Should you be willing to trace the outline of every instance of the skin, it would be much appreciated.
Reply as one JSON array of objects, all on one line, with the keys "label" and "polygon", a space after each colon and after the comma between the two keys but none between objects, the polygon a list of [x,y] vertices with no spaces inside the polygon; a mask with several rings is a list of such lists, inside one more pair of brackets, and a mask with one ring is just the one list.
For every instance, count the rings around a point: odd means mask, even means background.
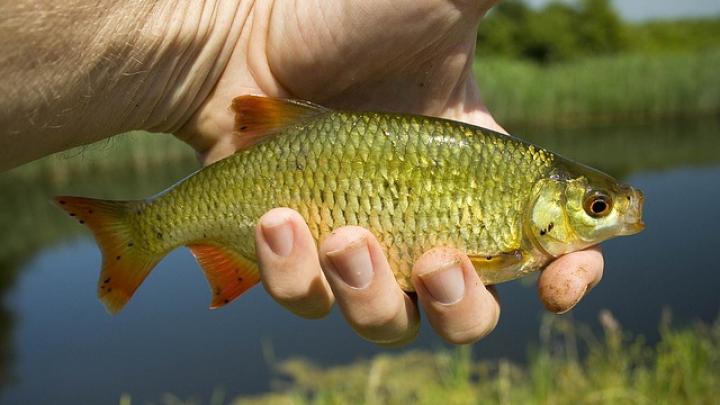
[{"label": "skin", "polygon": [[[247,1],[199,2],[153,1],[122,2],[75,0],[73,4],[38,1],[5,2],[1,6],[0,39],[0,70],[0,140],[0,169],[7,169],[51,153],[100,140],[131,129],[171,132],[192,146],[206,165],[234,152],[233,117],[228,107],[235,95],[250,94],[307,99],[330,107],[408,112],[456,119],[504,132],[488,112],[472,74],[477,23],[495,1],[445,0],[391,0],[314,2],[274,1],[252,2]],[[500,308],[494,289],[483,286],[464,252],[440,247],[425,253],[414,266],[413,277],[417,299],[401,291],[373,234],[359,227],[340,227],[316,247],[300,214],[286,208],[275,208],[259,219],[256,239],[263,286],[276,301],[299,316],[316,319],[327,314],[336,301],[351,327],[361,336],[379,344],[393,346],[411,341],[418,332],[420,306],[437,333],[450,343],[470,343],[485,337],[498,323]],[[602,277],[603,260],[598,248],[560,256],[543,271],[537,284],[540,299],[550,311],[561,313],[570,310]]]}]

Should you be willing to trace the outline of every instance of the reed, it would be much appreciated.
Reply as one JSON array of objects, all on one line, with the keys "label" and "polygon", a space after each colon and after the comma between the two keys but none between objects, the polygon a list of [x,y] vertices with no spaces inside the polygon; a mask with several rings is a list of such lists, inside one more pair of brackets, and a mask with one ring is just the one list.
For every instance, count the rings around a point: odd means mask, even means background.
[{"label": "reed", "polygon": [[577,126],[591,124],[657,120],[671,118],[706,116],[720,113],[720,76],[716,71],[720,63],[720,48],[698,52],[681,52],[590,57],[571,62],[542,65],[526,61],[477,56],[475,72],[487,105],[501,123],[513,125],[558,126]]},{"label": "reed", "polygon": [[287,361],[278,365],[279,372],[290,378],[291,384],[272,393],[251,397],[239,397],[229,403],[236,405],[292,404],[437,404],[516,404],[658,404],[715,403],[720,391],[720,332],[720,323],[713,326],[701,325],[683,329],[671,329],[667,321],[661,325],[661,340],[654,346],[647,345],[642,339],[624,332],[610,313],[605,311],[600,314],[603,332],[598,337],[584,327],[575,325],[559,318],[548,318],[547,332],[539,347],[530,352],[528,365],[518,365],[505,360],[487,361],[474,359],[468,346],[453,350],[432,352],[417,351],[392,355],[384,354],[349,365],[325,368],[300,360]]}]

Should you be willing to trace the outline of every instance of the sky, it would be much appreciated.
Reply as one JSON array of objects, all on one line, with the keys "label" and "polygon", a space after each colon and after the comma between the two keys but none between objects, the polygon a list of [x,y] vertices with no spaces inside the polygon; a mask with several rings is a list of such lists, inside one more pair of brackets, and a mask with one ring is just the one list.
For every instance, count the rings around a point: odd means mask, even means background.
[{"label": "sky", "polygon": [[[637,21],[655,19],[687,17],[696,17],[720,15],[720,0],[616,0],[612,2],[625,19]],[[539,6],[549,2],[551,0],[526,0],[528,4],[535,6]]]}]

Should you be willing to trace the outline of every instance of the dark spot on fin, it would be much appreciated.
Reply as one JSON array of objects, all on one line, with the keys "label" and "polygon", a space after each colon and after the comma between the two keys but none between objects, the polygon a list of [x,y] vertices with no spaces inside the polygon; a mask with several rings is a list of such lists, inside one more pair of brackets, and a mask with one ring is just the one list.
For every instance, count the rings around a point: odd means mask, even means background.
[{"label": "dark spot on fin", "polygon": [[207,277],[213,296],[211,308],[217,308],[230,302],[252,286],[259,282],[260,277],[255,263],[248,260],[232,248],[206,243],[188,245]]},{"label": "dark spot on fin", "polygon": [[[101,276],[97,278],[97,288],[98,296],[110,313],[117,313],[127,302],[155,265],[165,253],[150,254],[143,249],[128,249],[127,245],[132,242],[133,233],[131,221],[136,217],[128,218],[136,209],[144,207],[143,201],[108,201],[89,198],[69,196],[57,196],[52,199],[56,204],[82,224],[90,228],[103,255]],[[112,286],[111,293],[107,290]]]}]

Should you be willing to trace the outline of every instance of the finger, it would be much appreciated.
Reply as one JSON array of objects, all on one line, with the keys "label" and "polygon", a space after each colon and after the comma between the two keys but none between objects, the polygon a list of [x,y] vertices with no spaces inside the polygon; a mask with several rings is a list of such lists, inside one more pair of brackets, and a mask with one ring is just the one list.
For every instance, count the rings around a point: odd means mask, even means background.
[{"label": "finger", "polygon": [[541,300],[548,310],[555,313],[564,313],[571,309],[582,299],[584,295],[598,283],[602,277],[604,263],[602,254],[598,246],[586,250],[570,253],[560,257],[550,264],[541,274],[538,280],[538,293]]},{"label": "finger", "polygon": [[445,248],[435,248],[422,255],[415,264],[413,270],[413,283],[417,292],[419,301],[422,305],[430,323],[437,333],[450,343],[460,344],[474,342],[489,334],[495,327],[499,319],[500,309],[497,298],[492,291],[484,286],[468,257],[457,249]]},{"label": "finger", "polygon": [[416,306],[410,297],[402,291],[396,281],[381,247],[375,237],[366,229],[354,226],[347,226],[336,230],[321,243],[320,252],[321,265],[338,303],[344,315],[355,331],[364,338],[377,343],[391,345],[409,342],[416,336],[419,326],[419,317]]},{"label": "finger", "polygon": [[316,245],[304,220],[297,212],[288,208],[274,208],[261,217],[256,228],[256,251],[260,269],[261,278],[265,289],[276,301],[297,315],[308,318],[319,318],[329,313],[334,300],[331,290],[320,268]]}]

